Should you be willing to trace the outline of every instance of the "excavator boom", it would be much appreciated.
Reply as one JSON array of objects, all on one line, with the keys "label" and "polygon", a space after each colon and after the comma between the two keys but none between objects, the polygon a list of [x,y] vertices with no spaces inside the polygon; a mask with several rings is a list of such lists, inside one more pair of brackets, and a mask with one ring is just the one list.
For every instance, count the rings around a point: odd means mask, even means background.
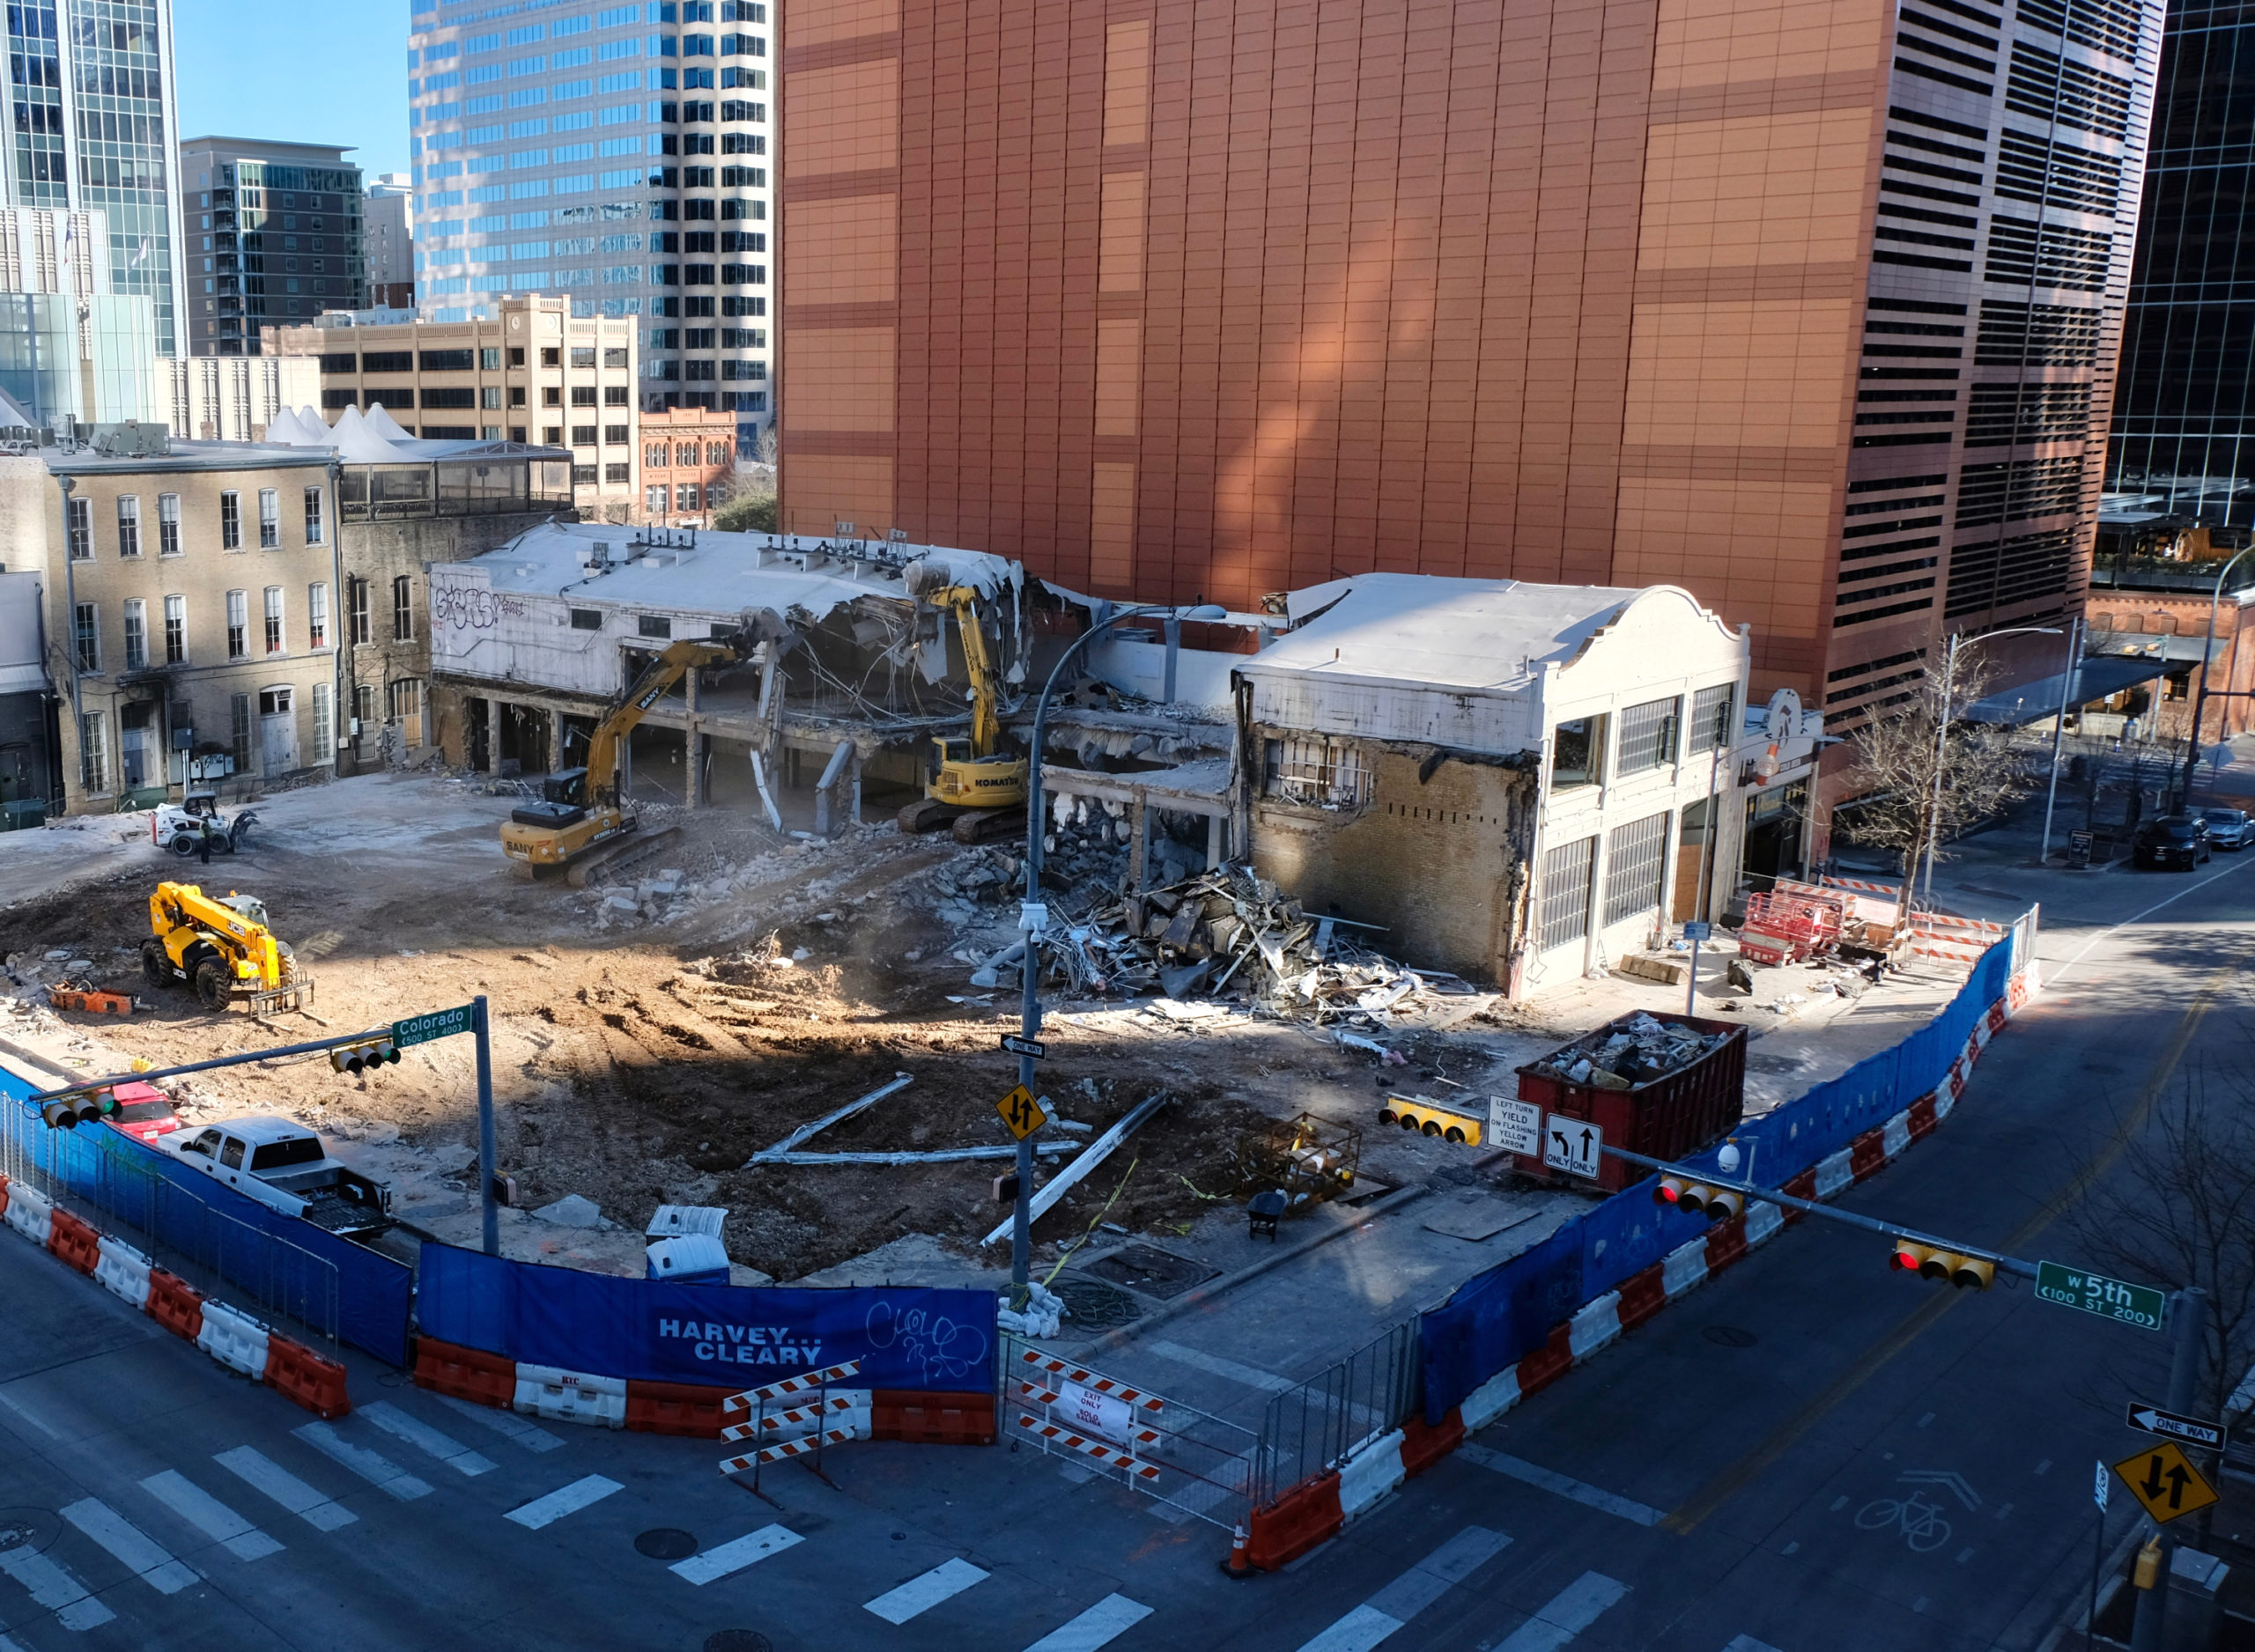
[{"label": "excavator boom", "polygon": [[607,714],[591,736],[587,770],[589,800],[616,804],[618,747],[651,708],[691,670],[710,664],[732,663],[740,657],[736,650],[725,643],[684,640],[674,642],[647,665],[625,694]]}]

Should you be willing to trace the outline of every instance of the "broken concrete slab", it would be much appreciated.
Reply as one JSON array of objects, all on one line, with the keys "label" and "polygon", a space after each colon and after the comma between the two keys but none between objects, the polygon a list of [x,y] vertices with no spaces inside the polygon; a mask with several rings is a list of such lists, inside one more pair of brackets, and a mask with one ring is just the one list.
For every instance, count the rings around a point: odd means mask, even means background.
[{"label": "broken concrete slab", "polygon": [[600,1229],[611,1225],[603,1219],[599,1206],[580,1195],[572,1194],[531,1213],[536,1218],[566,1227],[581,1229]]}]

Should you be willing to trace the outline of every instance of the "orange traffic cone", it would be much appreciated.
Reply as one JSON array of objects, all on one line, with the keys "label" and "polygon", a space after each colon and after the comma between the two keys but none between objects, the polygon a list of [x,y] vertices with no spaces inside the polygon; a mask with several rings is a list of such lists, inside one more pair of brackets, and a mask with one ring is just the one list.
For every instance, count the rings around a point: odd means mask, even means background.
[{"label": "orange traffic cone", "polygon": [[1231,1549],[1227,1560],[1223,1563],[1222,1569],[1230,1578],[1241,1580],[1254,1575],[1254,1570],[1250,1564],[1247,1552],[1248,1535],[1245,1525],[1240,1522],[1234,1527]]}]

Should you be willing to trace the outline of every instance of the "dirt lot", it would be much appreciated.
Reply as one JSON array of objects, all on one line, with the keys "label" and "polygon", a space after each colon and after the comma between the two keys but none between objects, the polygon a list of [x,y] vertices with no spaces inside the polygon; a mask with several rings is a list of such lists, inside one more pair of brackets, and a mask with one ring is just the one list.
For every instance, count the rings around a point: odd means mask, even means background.
[{"label": "dirt lot", "polygon": [[[485,994],[492,1000],[501,1162],[535,1206],[575,1192],[596,1202],[622,1231],[607,1250],[543,1223],[511,1223],[510,1250],[638,1270],[640,1227],[659,1202],[728,1205],[731,1257],[780,1280],[824,1269],[913,1232],[962,1248],[998,1219],[989,1184],[1002,1164],[742,1169],[752,1152],[904,1072],[910,1087],[806,1144],[807,1150],[931,1148],[1008,1141],[992,1106],[1016,1075],[995,1036],[1016,1026],[1014,995],[969,988],[970,965],[1010,940],[1000,889],[941,894],[971,851],[874,829],[831,844],[793,843],[736,811],[685,815],[683,845],[632,888],[583,891],[520,881],[499,853],[496,831],[510,804],[459,781],[421,775],[367,778],[286,793],[260,805],[264,828],[248,852],[205,869],[128,842],[75,862],[80,878],[0,909],[0,940],[24,999],[70,958],[137,989],[152,1007],[126,1022],[22,1011],[0,1033],[94,1073],[137,1058],[160,1067],[368,1026]],[[1148,1095],[1164,1091],[1171,1103],[1039,1230],[1049,1252],[1102,1218],[1132,1232],[1178,1234],[1244,1184],[1268,1122],[1309,1107],[1357,1118],[1370,1114],[1374,1059],[1295,1026],[1239,1021],[1227,1033],[1196,1036],[1110,1015],[1058,1017],[1040,1079],[1062,1117],[1100,1130]],[[411,1049],[402,1064],[359,1080],[335,1074],[322,1056],[229,1070],[179,1085],[190,1118],[277,1111],[306,1119],[394,1180],[403,1217],[452,1239],[474,1234],[475,1090],[470,1041],[457,1037]],[[163,877],[255,893],[317,978],[319,1021],[206,1014],[186,992],[137,983],[149,892]],[[1492,1027],[1406,1044],[1417,1072],[1466,1076],[1529,1044]],[[1387,1136],[1365,1164],[1379,1180],[1401,1181],[1445,1149]]]}]

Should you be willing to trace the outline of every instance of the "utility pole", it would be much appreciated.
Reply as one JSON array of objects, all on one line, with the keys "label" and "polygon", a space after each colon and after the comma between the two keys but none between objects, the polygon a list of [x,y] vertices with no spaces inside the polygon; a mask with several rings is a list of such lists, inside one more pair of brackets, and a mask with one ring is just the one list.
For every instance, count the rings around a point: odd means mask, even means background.
[{"label": "utility pole", "polygon": [[491,1060],[488,1000],[483,994],[473,999],[472,1029],[474,1035],[480,1140],[483,1250],[487,1256],[500,1255],[495,1186],[498,1172]]},{"label": "utility pole", "polygon": [[[2172,1312],[2177,1322],[2167,1406],[2183,1416],[2193,1414],[2203,1354],[2208,1304],[2207,1293],[2195,1286],[2176,1292]],[[2138,1595],[2132,1643],[2133,1652],[2163,1652],[2166,1613],[2177,1540],[2166,1524],[2159,1530],[2160,1565],[2155,1585]]]}]

